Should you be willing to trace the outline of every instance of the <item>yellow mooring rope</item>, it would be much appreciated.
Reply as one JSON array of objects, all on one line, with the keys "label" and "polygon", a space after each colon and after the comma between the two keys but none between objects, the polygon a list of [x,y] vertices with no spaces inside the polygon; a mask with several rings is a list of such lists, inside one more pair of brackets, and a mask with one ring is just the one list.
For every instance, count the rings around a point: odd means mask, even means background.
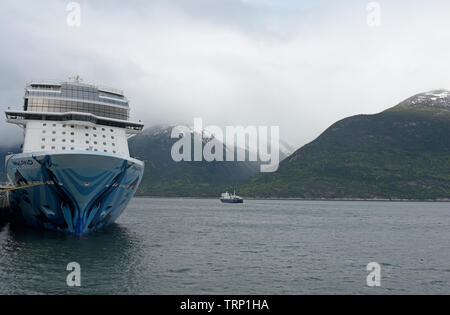
[{"label": "yellow mooring rope", "polygon": [[17,190],[24,189],[32,187],[44,185],[44,183],[36,183],[38,184],[33,184],[29,185],[19,186],[7,188],[0,190],[0,193],[8,192],[9,191],[13,191]]}]

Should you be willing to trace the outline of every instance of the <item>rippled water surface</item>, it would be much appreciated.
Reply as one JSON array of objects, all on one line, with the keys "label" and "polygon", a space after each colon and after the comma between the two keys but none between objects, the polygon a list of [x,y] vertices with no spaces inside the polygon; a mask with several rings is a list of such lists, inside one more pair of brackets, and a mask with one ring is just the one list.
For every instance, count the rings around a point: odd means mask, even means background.
[{"label": "rippled water surface", "polygon": [[[178,199],[155,199],[139,198],[133,200],[123,216],[110,228],[79,239],[67,236],[15,227],[5,224],[0,225],[0,294],[66,294],[320,294],[336,294],[443,293],[450,294],[450,203],[344,202],[282,201],[248,201],[243,205],[222,204],[216,200]],[[67,264],[74,261],[81,265],[81,288],[68,288],[66,282]],[[381,266],[381,288],[369,288],[366,284],[368,262],[378,262]]]}]

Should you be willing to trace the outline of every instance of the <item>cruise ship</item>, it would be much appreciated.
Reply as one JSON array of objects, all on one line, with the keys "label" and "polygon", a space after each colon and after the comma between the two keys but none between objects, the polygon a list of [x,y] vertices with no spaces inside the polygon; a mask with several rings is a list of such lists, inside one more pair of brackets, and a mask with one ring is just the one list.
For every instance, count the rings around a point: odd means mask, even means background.
[{"label": "cruise ship", "polygon": [[22,110],[5,110],[7,122],[23,127],[24,134],[23,153],[7,156],[6,161],[7,176],[13,188],[9,193],[10,215],[13,220],[32,227],[72,234],[79,236],[102,228],[112,223],[120,216],[135,193],[142,179],[144,168],[144,162],[129,157],[128,138],[141,132],[144,126],[139,122],[133,122],[129,120],[130,109],[128,100],[121,91],[83,83],[77,78],[64,82],[55,83],[35,82],[26,85]]}]

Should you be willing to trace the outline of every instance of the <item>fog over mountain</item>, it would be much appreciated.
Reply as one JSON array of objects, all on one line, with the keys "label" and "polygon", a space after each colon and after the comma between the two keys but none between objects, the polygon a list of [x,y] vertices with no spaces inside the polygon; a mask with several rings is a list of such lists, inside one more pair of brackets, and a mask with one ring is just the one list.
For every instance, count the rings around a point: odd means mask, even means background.
[{"label": "fog over mountain", "polygon": [[[5,0],[0,2],[0,33],[2,40],[0,55],[0,109],[21,107],[25,83],[34,79],[52,79],[63,80],[78,73],[85,81],[124,89],[131,102],[133,119],[141,119],[149,126],[160,123],[176,124],[190,122],[196,117],[202,117],[206,125],[280,125],[281,137],[298,147],[313,140],[328,126],[339,119],[359,113],[372,114],[421,91],[450,87],[449,39],[450,19],[450,2],[439,0],[430,3],[418,0],[378,1],[381,8],[381,27],[370,27],[367,23],[367,1],[353,0],[348,1],[240,0],[215,1],[203,0],[163,0],[126,2],[115,0],[81,1],[81,27],[67,26],[66,1],[29,1]],[[2,118],[0,124],[3,145],[20,140],[21,129],[6,124]]]}]

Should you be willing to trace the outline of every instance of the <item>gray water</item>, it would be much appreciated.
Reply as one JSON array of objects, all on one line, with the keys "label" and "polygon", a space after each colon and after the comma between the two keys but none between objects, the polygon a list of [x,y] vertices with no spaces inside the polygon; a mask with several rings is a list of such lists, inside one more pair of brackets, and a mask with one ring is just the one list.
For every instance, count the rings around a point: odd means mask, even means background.
[{"label": "gray water", "polygon": [[[176,199],[157,199],[139,198],[132,201],[125,213],[116,224],[105,230],[79,239],[54,233],[37,231],[3,225],[0,229],[0,294],[269,294],[450,294],[450,203],[268,201],[248,201],[243,205],[222,204],[216,200]],[[381,264],[381,287],[371,288],[366,285],[366,265],[372,261]],[[67,264],[74,261],[81,265],[81,288],[69,288],[66,283]]]}]

